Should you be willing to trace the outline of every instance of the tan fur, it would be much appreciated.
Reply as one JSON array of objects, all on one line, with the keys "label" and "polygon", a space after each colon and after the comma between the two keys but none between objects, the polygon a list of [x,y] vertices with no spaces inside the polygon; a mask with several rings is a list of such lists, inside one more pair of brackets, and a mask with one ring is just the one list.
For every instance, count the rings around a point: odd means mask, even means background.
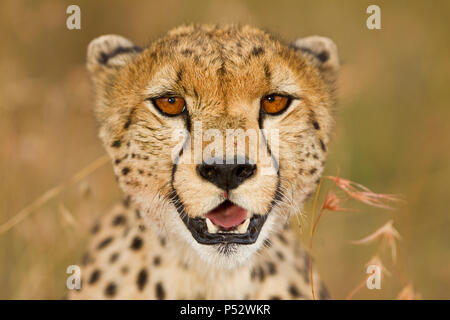
[{"label": "tan fur", "polygon": [[[127,39],[117,36],[104,36],[93,41],[88,48],[88,68],[91,73],[97,94],[96,112],[100,125],[100,136],[114,163],[114,172],[127,197],[127,205],[118,207],[102,219],[91,243],[83,273],[83,289],[78,292],[70,292],[72,298],[113,298],[226,299],[311,298],[306,254],[287,225],[288,218],[298,213],[305,199],[314,191],[323,169],[329,136],[332,125],[333,83],[339,64],[336,46],[328,38],[312,37],[298,40],[288,47],[266,32],[247,26],[188,25],[177,28],[154,42],[142,52]],[[173,164],[172,155],[178,141],[172,139],[173,132],[201,120],[203,130],[214,129],[223,134],[228,129],[252,129],[260,133],[259,113],[261,97],[274,92],[298,97],[283,114],[277,116],[265,115],[262,121],[264,129],[279,129],[279,153],[275,156],[269,152],[270,146],[254,160],[257,166],[256,174],[228,194],[231,200],[254,214],[269,214],[255,244],[234,246],[225,254],[218,245],[204,245],[197,243],[181,220],[173,202],[174,189],[189,217],[200,217],[223,201],[223,192],[212,184],[200,178],[195,169],[196,164],[178,163],[172,179]],[[164,116],[146,99],[170,92],[184,97],[190,118]],[[279,165],[279,175],[264,175],[261,168],[264,161],[271,160],[273,156]],[[142,240],[142,246],[135,250],[131,248],[135,236]],[[324,298],[326,292],[317,277],[318,296]],[[113,224],[119,213],[125,222]],[[188,154],[183,152],[179,160],[187,160]],[[103,246],[98,244],[110,238],[110,242]],[[247,150],[242,156],[253,157]],[[227,148],[224,157],[232,151]],[[278,191],[281,198],[274,199]]]}]

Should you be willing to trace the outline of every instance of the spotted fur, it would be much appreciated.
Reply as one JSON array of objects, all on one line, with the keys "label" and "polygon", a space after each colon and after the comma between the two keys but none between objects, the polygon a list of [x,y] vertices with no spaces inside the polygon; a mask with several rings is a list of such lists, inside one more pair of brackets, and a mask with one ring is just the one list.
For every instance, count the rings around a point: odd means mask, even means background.
[{"label": "spotted fur", "polygon": [[[100,136],[111,159],[118,182],[127,199],[99,221],[92,230],[92,238],[82,262],[82,290],[70,292],[70,298],[173,299],[311,299],[311,293],[307,254],[288,225],[288,218],[298,213],[304,201],[316,188],[324,166],[332,119],[334,81],[339,65],[336,46],[330,39],[316,36],[300,39],[288,46],[265,31],[247,26],[188,25],[179,27],[142,49],[123,37],[112,35],[99,37],[89,44],[87,66],[96,89],[96,113],[100,126]],[[267,142],[266,149],[255,162],[258,168],[255,175],[230,193],[230,199],[254,214],[267,214],[267,219],[255,243],[246,245],[204,245],[196,242],[182,221],[180,213],[192,218],[200,217],[224,200],[221,190],[199,177],[194,164],[181,162],[189,155],[178,150],[175,154],[178,162],[174,163],[172,156],[178,145],[172,137],[174,130],[182,129],[192,132],[196,121],[201,121],[203,130],[213,128],[223,133],[226,129],[279,129],[279,152],[273,153],[274,146]],[[186,100],[187,112],[175,117],[167,117],[157,110],[149,98],[169,93],[181,96]],[[297,97],[282,114],[272,116],[261,112],[260,98],[271,93],[288,94]],[[277,164],[279,171],[272,175],[263,175],[260,168],[264,160]],[[326,290],[314,272],[318,298],[327,298]]]}]

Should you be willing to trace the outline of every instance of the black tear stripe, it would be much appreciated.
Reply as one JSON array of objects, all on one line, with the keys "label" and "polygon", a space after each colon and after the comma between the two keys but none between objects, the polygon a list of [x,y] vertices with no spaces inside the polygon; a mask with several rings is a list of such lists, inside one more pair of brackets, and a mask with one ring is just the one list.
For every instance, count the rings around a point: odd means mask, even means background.
[{"label": "black tear stripe", "polygon": [[174,180],[178,162],[183,153],[184,149],[188,143],[190,138],[192,125],[190,117],[187,110],[183,115],[185,123],[186,129],[189,134],[185,141],[184,140],[183,146],[179,153],[174,160],[174,163],[172,167],[171,177],[170,186],[171,184],[170,200],[174,205],[180,215],[187,215],[185,211],[184,205],[178,195],[174,186]]},{"label": "black tear stripe", "polygon": [[[187,109],[186,110],[182,115],[185,122],[186,130],[188,133],[188,135],[183,143],[183,145],[179,153],[174,160],[174,165],[175,167],[179,160],[182,155],[185,148],[189,142],[191,134],[192,134],[191,131],[192,126],[190,116]],[[174,172],[172,167],[172,180],[173,178]]]},{"label": "black tear stripe", "polygon": [[279,168],[279,166],[278,162],[274,157],[271,150],[267,140],[265,136],[263,130],[262,132],[263,126],[263,122],[265,114],[264,113],[261,107],[260,110],[258,120],[258,124],[261,131],[261,134],[263,138],[263,141],[270,156],[276,169],[278,178],[280,177]]},{"label": "black tear stripe", "polygon": [[143,49],[141,47],[134,45],[136,46],[128,47],[124,47],[120,46],[115,49],[111,52],[109,53],[101,52],[101,53],[97,60],[99,64],[106,65],[107,65],[109,60],[114,57],[121,54],[131,53],[135,52],[136,53],[142,52]]},{"label": "black tear stripe", "polygon": [[263,138],[263,141],[272,160],[276,170],[277,174],[277,186],[269,209],[267,213],[267,214],[272,211],[272,209],[276,206],[277,202],[281,200],[282,199],[281,188],[280,170],[279,165],[277,161],[274,157],[271,150],[263,131],[262,132],[263,126],[263,122],[265,114],[264,113],[262,109],[260,109],[258,120],[258,124],[261,131],[261,134]]}]

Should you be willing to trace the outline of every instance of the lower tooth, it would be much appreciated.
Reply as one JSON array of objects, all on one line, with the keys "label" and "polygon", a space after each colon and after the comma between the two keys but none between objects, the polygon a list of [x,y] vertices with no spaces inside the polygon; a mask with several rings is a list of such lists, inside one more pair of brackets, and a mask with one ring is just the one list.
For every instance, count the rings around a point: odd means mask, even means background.
[{"label": "lower tooth", "polygon": [[213,224],[210,219],[206,218],[206,222],[207,228],[209,233],[217,233],[219,229],[218,228],[218,227]]},{"label": "lower tooth", "polygon": [[247,218],[242,224],[238,226],[237,231],[240,233],[244,233],[246,232],[250,222],[250,218]]}]

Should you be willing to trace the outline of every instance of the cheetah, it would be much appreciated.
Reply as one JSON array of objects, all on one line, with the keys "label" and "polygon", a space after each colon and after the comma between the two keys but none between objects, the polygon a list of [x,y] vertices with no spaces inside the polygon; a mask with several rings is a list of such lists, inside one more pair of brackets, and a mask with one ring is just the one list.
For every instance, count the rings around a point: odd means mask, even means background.
[{"label": "cheetah", "polygon": [[[81,261],[82,288],[68,293],[70,299],[312,299],[308,254],[298,241],[295,232],[289,224],[289,218],[299,213],[303,203],[316,189],[324,168],[327,149],[333,124],[334,89],[339,63],[337,48],[332,40],[318,36],[301,38],[288,45],[266,31],[246,25],[194,25],[179,26],[143,48],[118,35],[106,35],[92,40],[87,49],[87,65],[96,93],[95,113],[99,123],[99,135],[112,161],[115,176],[124,194],[124,200],[95,223],[87,250]],[[325,299],[330,296],[315,271],[314,284],[317,298]],[[256,133],[259,152],[253,152],[249,131]],[[235,133],[231,144],[225,144],[227,135],[229,129]],[[214,132],[208,139],[197,139],[204,132]],[[242,138],[244,148],[238,148],[236,141]]]}]

